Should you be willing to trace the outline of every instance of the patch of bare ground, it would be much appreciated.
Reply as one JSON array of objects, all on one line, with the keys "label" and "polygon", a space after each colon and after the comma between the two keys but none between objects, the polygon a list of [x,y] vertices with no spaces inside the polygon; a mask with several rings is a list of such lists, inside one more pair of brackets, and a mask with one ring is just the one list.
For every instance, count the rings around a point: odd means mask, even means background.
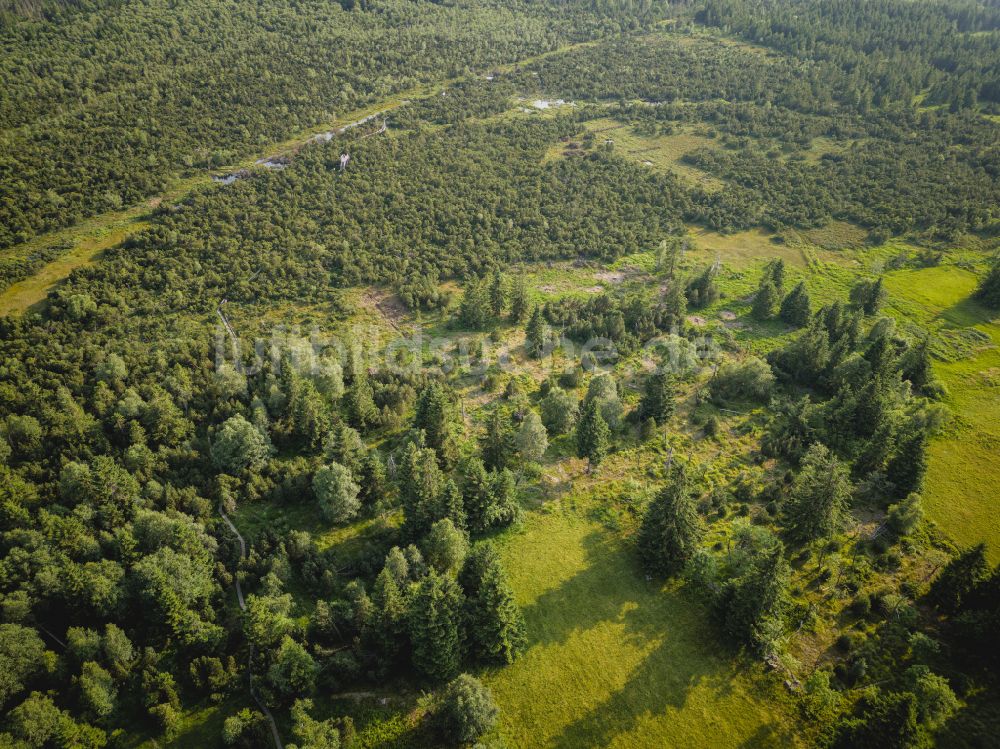
[{"label": "patch of bare ground", "polygon": [[626,279],[627,275],[625,272],[619,271],[600,271],[594,274],[594,278],[599,281],[614,284],[621,284]]},{"label": "patch of bare ground", "polygon": [[375,312],[389,327],[398,332],[402,332],[402,326],[408,315],[407,307],[396,294],[385,290],[377,289],[368,289],[362,296],[361,300],[364,305]]}]

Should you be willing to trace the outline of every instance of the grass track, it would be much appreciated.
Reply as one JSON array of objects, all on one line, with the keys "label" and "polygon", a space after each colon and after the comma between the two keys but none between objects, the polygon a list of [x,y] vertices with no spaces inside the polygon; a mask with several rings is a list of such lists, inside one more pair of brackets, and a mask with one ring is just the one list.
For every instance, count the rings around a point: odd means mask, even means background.
[{"label": "grass track", "polygon": [[[191,176],[169,180],[170,187],[161,194],[124,209],[95,215],[75,225],[36,236],[25,242],[5,249],[2,254],[9,256],[26,255],[38,249],[63,244],[70,244],[73,248],[41,268],[38,272],[0,291],[0,316],[21,314],[44,301],[48,293],[74,270],[95,260],[103,251],[120,243],[130,235],[147,227],[145,220],[150,209],[162,202],[175,203],[195,189],[211,185],[213,175],[254,167],[259,160],[293,153],[322,133],[344,127],[375,114],[394,110],[410,99],[425,98],[462,79],[458,77],[418,85],[304,130],[281,142],[271,144],[262,152],[245,158],[232,164],[204,170]],[[520,60],[516,63],[494,66],[496,70],[506,71],[570,50],[593,45],[597,41],[584,41],[570,44]]]}]

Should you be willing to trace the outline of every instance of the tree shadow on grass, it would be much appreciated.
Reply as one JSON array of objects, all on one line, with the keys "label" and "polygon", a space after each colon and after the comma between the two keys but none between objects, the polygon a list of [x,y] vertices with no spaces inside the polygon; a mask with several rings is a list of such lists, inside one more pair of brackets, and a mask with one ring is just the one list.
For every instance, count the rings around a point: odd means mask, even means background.
[{"label": "tree shadow on grass", "polygon": [[775,722],[771,722],[758,727],[756,731],[739,745],[739,749],[764,749],[795,746],[795,733],[788,727]]},{"label": "tree shadow on grass", "polygon": [[962,299],[941,311],[938,317],[954,327],[961,328],[990,323],[997,317],[997,313],[989,310],[970,295]]},{"label": "tree shadow on grass", "polygon": [[620,540],[608,533],[595,530],[586,535],[582,541],[586,559],[585,568],[555,587],[543,593],[523,609],[531,645],[545,645],[563,643],[574,633],[588,630],[601,622],[621,620],[625,609],[636,602],[638,597],[649,594],[643,587],[652,588],[652,584],[643,585],[640,569],[632,563]]},{"label": "tree shadow on grass", "polygon": [[[575,575],[537,598],[525,611],[531,646],[563,644],[576,633],[584,633],[606,622],[621,626],[616,639],[648,653],[627,677],[626,684],[564,729],[549,745],[561,749],[608,746],[617,737],[635,730],[643,719],[684,708],[694,688],[708,689],[713,701],[733,694],[733,680],[739,676],[737,657],[720,640],[703,604],[676,582],[665,587],[646,580],[634,558],[616,536],[595,530],[582,539],[587,565]],[[744,745],[748,747],[780,744],[781,728],[765,725]],[[730,722],[727,716],[720,716],[720,724]],[[714,731],[709,727],[702,735],[711,736]]]},{"label": "tree shadow on grass", "polygon": [[[699,686],[710,690],[718,698],[731,695],[736,670],[717,660],[718,645],[712,632],[689,628],[687,623],[672,628],[669,621],[663,621],[662,641],[629,675],[627,683],[586,714],[566,727],[551,745],[557,749],[579,749],[585,747],[607,747],[619,736],[632,732],[644,718],[660,716],[670,709],[679,710],[684,708],[693,689]],[[713,734],[711,727],[698,732],[707,738]],[[722,723],[729,722],[725,716],[720,716]],[[641,631],[649,629],[648,625],[642,624]]]}]

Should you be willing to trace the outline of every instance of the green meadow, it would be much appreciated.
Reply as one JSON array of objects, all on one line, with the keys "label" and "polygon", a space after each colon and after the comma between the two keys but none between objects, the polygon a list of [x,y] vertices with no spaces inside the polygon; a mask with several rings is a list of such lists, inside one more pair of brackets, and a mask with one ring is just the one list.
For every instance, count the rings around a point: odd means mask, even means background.
[{"label": "green meadow", "polygon": [[500,733],[508,746],[570,747],[795,746],[790,718],[776,679],[743,662],[716,637],[703,604],[678,584],[662,587],[644,579],[626,541],[586,518],[583,512],[560,505],[530,514],[521,530],[503,542],[504,563],[527,621],[530,643],[524,658],[487,678],[502,709]]},{"label": "green meadow", "polygon": [[985,540],[991,560],[1000,562],[1000,478],[996,471],[1000,458],[1000,327],[987,311],[970,298],[977,281],[976,274],[953,265],[890,273],[887,277],[891,308],[902,324],[921,325],[952,343],[953,360],[939,360],[934,368],[947,390],[944,400],[951,414],[943,432],[932,440],[929,451],[929,465],[924,496],[930,515],[949,538],[964,547]]}]

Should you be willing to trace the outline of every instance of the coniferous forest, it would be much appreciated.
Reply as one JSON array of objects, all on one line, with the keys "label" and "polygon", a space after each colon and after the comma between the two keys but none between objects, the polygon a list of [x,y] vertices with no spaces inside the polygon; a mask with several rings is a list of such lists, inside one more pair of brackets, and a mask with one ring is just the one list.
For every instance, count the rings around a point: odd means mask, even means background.
[{"label": "coniferous forest", "polygon": [[1000,7],[984,0],[512,0],[171,0],[0,0],[0,746],[16,748],[284,747],[302,749],[441,747],[989,747],[1000,731],[1000,92]]}]

